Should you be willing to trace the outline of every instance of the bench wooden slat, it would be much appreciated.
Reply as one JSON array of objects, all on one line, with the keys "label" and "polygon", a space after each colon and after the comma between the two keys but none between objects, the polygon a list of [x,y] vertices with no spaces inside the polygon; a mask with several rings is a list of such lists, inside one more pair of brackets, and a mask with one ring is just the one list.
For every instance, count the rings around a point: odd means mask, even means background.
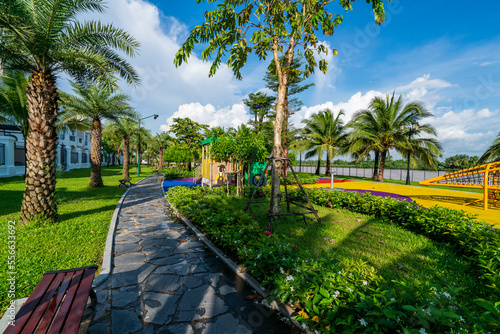
[{"label": "bench wooden slat", "polygon": [[52,325],[48,333],[51,334],[60,333],[62,329],[68,314],[70,308],[72,304],[76,293],[79,287],[83,274],[84,270],[77,270],[74,274],[73,278],[67,291],[66,295],[58,312],[57,313]]},{"label": "bench wooden slat", "polygon": [[37,329],[36,333],[46,333],[49,328],[51,324],[55,314],[59,307],[62,301],[69,284],[72,279],[72,275],[61,272],[56,275],[63,275],[64,279],[61,285],[60,285],[58,293],[52,298],[44,316]]},{"label": "bench wooden slat", "polygon": [[16,316],[15,321],[15,326],[8,326],[4,334],[14,334],[21,333],[26,324],[32,315],[32,313],[37,307],[53,280],[55,276],[44,275],[41,280],[22,307]]},{"label": "bench wooden slat", "polygon": [[59,274],[57,275],[50,275],[54,277],[51,284],[37,307],[33,312],[23,331],[27,333],[34,333],[37,327],[45,313],[45,312],[49,305],[54,295],[56,295],[61,282],[65,274]]},{"label": "bench wooden slat", "polygon": [[67,318],[65,328],[65,333],[77,333],[84,313],[85,307],[81,307],[82,305],[86,305],[89,294],[88,292],[91,290],[94,276],[96,269],[94,268],[89,268],[84,271],[83,277],[78,290],[70,311]]}]

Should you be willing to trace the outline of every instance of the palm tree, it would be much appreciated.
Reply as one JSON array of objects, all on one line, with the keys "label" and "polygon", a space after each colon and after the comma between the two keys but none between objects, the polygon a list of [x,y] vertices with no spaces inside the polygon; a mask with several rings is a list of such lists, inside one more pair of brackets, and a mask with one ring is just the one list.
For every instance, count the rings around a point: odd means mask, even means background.
[{"label": "palm tree", "polygon": [[158,170],[162,170],[163,168],[163,158],[165,149],[172,145],[173,145],[173,138],[169,136],[167,132],[160,132],[162,133],[157,133],[155,137],[152,138],[154,145],[155,148],[158,152]]},{"label": "palm tree", "polygon": [[483,163],[488,162],[492,162],[500,160],[500,131],[499,133],[490,146],[483,154],[480,158],[478,162]]},{"label": "palm tree", "polygon": [[[349,126],[353,130],[348,137],[351,144],[350,151],[360,154],[358,160],[364,158],[371,152],[375,152],[375,166],[377,166],[377,158],[381,159],[378,171],[378,180],[383,182],[384,176],[385,162],[390,149],[394,148],[399,152],[403,154],[411,153],[414,158],[431,167],[436,168],[436,157],[440,155],[442,151],[441,145],[435,139],[415,137],[409,141],[407,136],[400,126],[407,126],[423,118],[432,116],[420,102],[414,100],[403,106],[402,95],[395,99],[395,92],[392,96],[386,95],[386,99],[375,97],[367,110],[362,110],[355,114]],[[430,124],[419,125],[418,133],[425,133],[436,136],[436,131]]]},{"label": "palm tree", "polygon": [[302,131],[303,140],[302,144],[306,150],[306,158],[310,158],[316,154],[318,158],[318,163],[316,171],[316,174],[319,175],[321,160],[322,155],[326,152],[326,175],[330,175],[330,163],[332,158],[335,157],[346,144],[347,140],[347,134],[345,130],[344,123],[339,117],[345,115],[342,110],[335,116],[331,110],[327,109],[325,110],[313,115],[308,119],[304,120],[305,126]]},{"label": "palm tree", "polygon": [[122,172],[122,178],[129,178],[130,150],[130,136],[136,133],[137,127],[137,122],[132,119],[122,118],[115,122],[112,122],[109,126],[111,131],[121,138],[122,142],[123,165]]},{"label": "palm tree", "polygon": [[113,93],[107,88],[100,87],[99,85],[93,83],[81,84],[71,82],[73,90],[76,95],[70,95],[61,91],[61,104],[64,110],[66,110],[71,114],[73,118],[87,118],[92,121],[91,138],[91,173],[89,187],[102,187],[103,183],[101,173],[101,163],[102,155],[101,151],[102,133],[102,120],[105,119],[116,121],[122,117],[132,117],[136,115],[128,103],[130,97],[124,94]]},{"label": "palm tree", "polygon": [[115,75],[119,75],[129,83],[138,83],[138,76],[134,70],[116,50],[132,57],[137,53],[138,43],[123,30],[91,20],[80,23],[77,18],[90,11],[104,12],[103,0],[17,0],[0,2],[0,30],[2,34],[2,41],[0,45],[0,57],[3,67],[7,70],[19,70],[29,73],[31,77],[26,91],[30,130],[27,140],[26,186],[21,211],[21,223],[27,223],[36,216],[43,216],[53,222],[57,216],[55,193],[56,152],[57,136],[55,125],[58,109],[58,93],[55,75],[62,72],[82,82],[87,79],[97,80],[108,87],[116,87],[117,81]]}]

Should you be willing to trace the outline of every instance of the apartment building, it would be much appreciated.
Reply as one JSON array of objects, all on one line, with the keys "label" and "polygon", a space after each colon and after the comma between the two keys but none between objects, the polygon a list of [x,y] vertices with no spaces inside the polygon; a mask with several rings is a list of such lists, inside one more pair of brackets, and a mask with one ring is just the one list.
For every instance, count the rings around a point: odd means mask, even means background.
[{"label": "apartment building", "polygon": [[[79,168],[90,168],[90,131],[78,131],[64,131],[59,134],[57,149],[57,170],[62,171],[66,171]],[[25,167],[25,147],[23,137],[21,132],[17,126],[0,124],[0,177],[20,176],[24,175]]]}]

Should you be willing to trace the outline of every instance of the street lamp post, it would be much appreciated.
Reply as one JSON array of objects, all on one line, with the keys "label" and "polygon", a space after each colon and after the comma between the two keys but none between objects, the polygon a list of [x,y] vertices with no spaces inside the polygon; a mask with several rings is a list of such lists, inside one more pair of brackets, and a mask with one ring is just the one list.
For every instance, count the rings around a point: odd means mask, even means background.
[{"label": "street lamp post", "polygon": [[[411,137],[419,131],[419,126],[418,122],[414,121],[413,121],[410,128],[407,131],[408,138],[408,142],[409,142],[411,146]],[[405,183],[406,185],[410,185],[410,167],[411,147],[410,147],[408,152],[407,171],[406,181]],[[400,124],[400,131],[404,131],[406,128],[404,124]]]},{"label": "street lamp post", "polygon": [[159,117],[157,114],[154,114],[143,118],[140,118],[138,121],[139,127],[139,131],[138,136],[139,134],[138,147],[138,167],[137,172],[138,170],[138,175],[136,176],[140,177],[141,156],[141,136],[140,132],[141,120],[142,120],[153,117],[156,119]]}]

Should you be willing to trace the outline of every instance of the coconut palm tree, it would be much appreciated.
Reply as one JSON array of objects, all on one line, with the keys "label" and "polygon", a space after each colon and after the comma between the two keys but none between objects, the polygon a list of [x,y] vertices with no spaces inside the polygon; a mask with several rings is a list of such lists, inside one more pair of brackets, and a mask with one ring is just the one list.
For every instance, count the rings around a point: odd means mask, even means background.
[{"label": "coconut palm tree", "polygon": [[0,30],[2,34],[2,41],[0,45],[0,57],[3,67],[7,70],[20,70],[30,74],[30,80],[26,91],[30,130],[27,140],[26,186],[21,211],[21,223],[27,223],[36,216],[42,216],[53,221],[57,216],[55,193],[56,152],[57,136],[55,125],[58,109],[58,92],[56,84],[56,74],[64,73],[79,81],[90,79],[97,80],[107,87],[116,87],[117,81],[114,75],[119,75],[129,83],[138,83],[138,76],[134,70],[117,51],[129,56],[135,55],[139,44],[123,30],[91,20],[80,22],[78,18],[91,11],[104,12],[103,0],[18,0],[0,2]]},{"label": "coconut palm tree", "polygon": [[123,165],[122,172],[122,178],[129,178],[130,151],[130,136],[135,134],[137,130],[138,126],[137,122],[132,119],[122,118],[117,121],[113,122],[109,124],[110,131],[111,131],[121,138],[122,142]]},{"label": "coconut palm tree", "polygon": [[103,183],[101,173],[101,165],[102,155],[101,151],[102,133],[102,121],[105,119],[116,121],[123,117],[134,117],[136,114],[128,103],[130,99],[128,95],[116,93],[111,93],[110,89],[101,86],[97,84],[91,83],[82,84],[71,82],[72,89],[75,95],[70,95],[61,91],[61,106],[72,115],[73,118],[86,118],[90,119],[92,123],[91,136],[91,171],[89,187],[102,187]]},{"label": "coconut palm tree", "polygon": [[490,146],[483,154],[479,159],[478,163],[492,162],[500,160],[500,131],[499,133]]},{"label": "coconut palm tree", "polygon": [[335,116],[331,110],[327,109],[325,110],[313,115],[308,119],[304,120],[305,126],[302,130],[302,138],[303,136],[302,144],[306,150],[306,158],[310,158],[316,155],[318,158],[318,163],[316,173],[318,176],[321,162],[321,158],[326,151],[326,175],[330,175],[330,165],[331,159],[337,155],[347,143],[347,134],[345,130],[344,124],[340,117],[345,114],[342,110]]},{"label": "coconut palm tree", "polygon": [[[401,128],[409,125],[423,118],[432,116],[420,102],[412,101],[404,105],[401,94],[396,101],[395,92],[391,96],[386,94],[386,98],[375,97],[370,104],[369,109],[360,111],[354,115],[353,119],[347,126],[354,130],[349,134],[350,151],[358,153],[361,160],[371,152],[375,152],[375,165],[380,157],[380,162],[377,179],[383,183],[385,162],[390,149],[394,148],[399,152],[406,155],[410,152],[414,158],[431,167],[436,168],[436,159],[442,152],[441,145],[435,139],[415,137],[409,141],[407,136]],[[429,124],[419,125],[418,133],[426,133],[436,137],[436,130]]]}]

